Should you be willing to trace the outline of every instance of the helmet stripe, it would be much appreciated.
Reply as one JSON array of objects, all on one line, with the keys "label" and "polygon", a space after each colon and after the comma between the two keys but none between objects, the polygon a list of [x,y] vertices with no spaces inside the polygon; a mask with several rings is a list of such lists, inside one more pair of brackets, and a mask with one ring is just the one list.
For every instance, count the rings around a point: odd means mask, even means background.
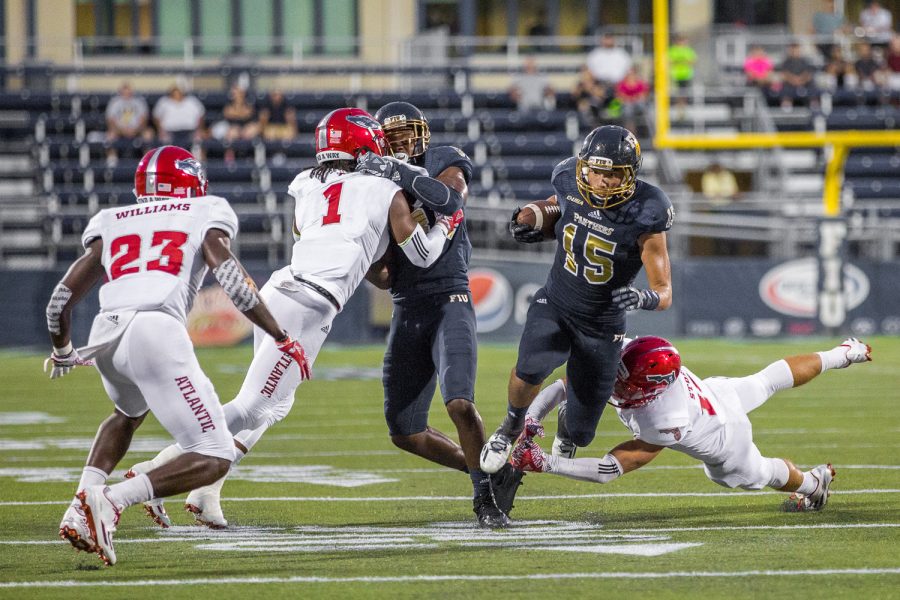
[{"label": "helmet stripe", "polygon": [[145,194],[151,195],[156,193],[157,173],[156,174],[158,159],[165,147],[164,146],[157,149],[153,154],[147,164],[145,175],[146,173],[145,184]]}]

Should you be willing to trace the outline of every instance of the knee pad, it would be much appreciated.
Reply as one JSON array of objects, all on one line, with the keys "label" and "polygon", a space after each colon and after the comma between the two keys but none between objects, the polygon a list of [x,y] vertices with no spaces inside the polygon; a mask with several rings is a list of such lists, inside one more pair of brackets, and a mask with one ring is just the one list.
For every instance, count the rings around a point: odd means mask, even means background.
[{"label": "knee pad", "polygon": [[266,424],[270,427],[284,419],[289,413],[295,400],[294,394],[292,393],[288,396],[279,398],[277,403],[267,406],[263,414],[263,418]]}]

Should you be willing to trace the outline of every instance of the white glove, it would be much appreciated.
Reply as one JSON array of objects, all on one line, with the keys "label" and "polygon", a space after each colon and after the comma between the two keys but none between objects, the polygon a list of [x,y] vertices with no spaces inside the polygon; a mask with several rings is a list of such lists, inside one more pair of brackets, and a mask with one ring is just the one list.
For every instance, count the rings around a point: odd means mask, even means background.
[{"label": "white glove", "polygon": [[65,348],[55,348],[49,357],[44,361],[43,368],[45,374],[52,363],[50,374],[50,379],[54,379],[62,377],[66,375],[76,366],[93,366],[95,361],[89,360],[85,360],[80,357],[70,342]]}]

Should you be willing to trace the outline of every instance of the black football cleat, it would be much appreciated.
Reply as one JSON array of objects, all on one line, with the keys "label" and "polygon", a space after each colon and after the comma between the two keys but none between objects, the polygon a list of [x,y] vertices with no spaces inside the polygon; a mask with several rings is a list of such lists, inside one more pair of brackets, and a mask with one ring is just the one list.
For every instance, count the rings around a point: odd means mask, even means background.
[{"label": "black football cleat", "polygon": [[509,518],[496,505],[491,494],[487,493],[475,498],[473,511],[475,512],[478,524],[480,528],[496,529],[509,527],[510,522]]},{"label": "black football cleat", "polygon": [[490,475],[490,489],[495,504],[504,514],[509,515],[514,506],[513,501],[524,476],[524,472],[507,463],[495,474]]}]

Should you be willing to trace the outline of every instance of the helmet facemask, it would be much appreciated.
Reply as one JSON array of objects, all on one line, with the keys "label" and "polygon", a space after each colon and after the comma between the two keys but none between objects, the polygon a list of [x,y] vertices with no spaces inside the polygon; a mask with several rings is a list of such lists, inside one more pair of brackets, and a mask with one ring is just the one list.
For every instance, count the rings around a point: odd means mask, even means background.
[{"label": "helmet facemask", "polygon": [[394,157],[404,161],[420,156],[427,150],[430,142],[430,130],[426,121],[418,119],[411,119],[405,115],[401,114],[385,118],[382,126],[387,138]]},{"label": "helmet facemask", "polygon": [[[583,158],[579,156],[576,163],[576,180],[577,186],[582,196],[588,204],[595,208],[606,209],[617,206],[629,200],[633,196],[636,185],[636,170],[631,164],[615,165],[611,159],[605,157],[591,156]],[[602,187],[591,184],[589,177],[591,172],[608,176],[617,174],[620,178],[619,185],[612,187]]]}]

